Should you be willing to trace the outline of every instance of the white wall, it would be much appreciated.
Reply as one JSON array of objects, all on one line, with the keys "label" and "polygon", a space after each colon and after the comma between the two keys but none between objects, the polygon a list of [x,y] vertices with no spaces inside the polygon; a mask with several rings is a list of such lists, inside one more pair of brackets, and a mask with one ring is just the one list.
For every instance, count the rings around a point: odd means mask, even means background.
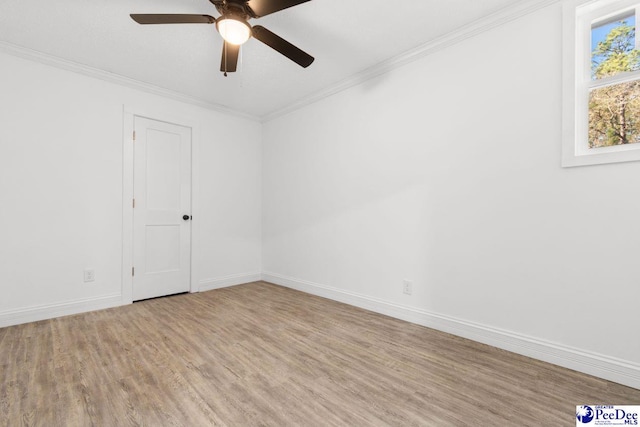
[{"label": "white wall", "polygon": [[[197,270],[203,289],[243,280],[252,275],[259,277],[260,270],[261,226],[260,200],[261,126],[258,122],[215,112],[31,61],[0,53],[0,315],[0,326],[52,315],[121,303],[123,153],[123,105],[146,110],[167,112],[176,117],[186,117],[199,124],[198,158],[194,159],[199,173],[199,194],[194,195],[199,208],[199,216],[194,217],[200,231],[194,238],[200,258]],[[96,282],[87,284],[83,283],[83,268],[95,268]]]},{"label": "white wall", "polygon": [[[565,359],[574,351],[597,364],[600,357],[623,370],[629,368],[640,385],[640,344],[638,340],[640,284],[640,199],[637,188],[640,162],[567,169],[561,168],[561,6],[556,4],[467,40],[263,125],[263,272],[266,279],[294,287],[394,313],[424,314],[423,318],[452,320],[462,327],[521,343],[540,344],[550,351],[557,345]],[[413,280],[413,296],[402,294],[402,279]]]}]

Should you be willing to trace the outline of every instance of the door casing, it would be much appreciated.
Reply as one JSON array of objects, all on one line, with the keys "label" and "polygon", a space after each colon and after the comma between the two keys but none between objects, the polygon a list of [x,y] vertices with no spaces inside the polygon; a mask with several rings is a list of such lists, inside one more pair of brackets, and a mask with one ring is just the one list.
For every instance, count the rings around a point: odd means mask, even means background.
[{"label": "door casing", "polygon": [[133,183],[134,171],[134,143],[133,139],[134,125],[134,118],[139,117],[191,128],[192,145],[191,150],[191,214],[193,218],[191,222],[191,272],[189,292],[198,292],[200,283],[199,270],[196,260],[199,259],[199,199],[199,171],[198,162],[192,159],[199,159],[199,123],[190,118],[182,117],[171,112],[160,109],[140,108],[124,105],[123,110],[123,156],[122,243],[122,304],[128,304],[133,302],[133,226],[134,212],[133,207],[134,187]]}]

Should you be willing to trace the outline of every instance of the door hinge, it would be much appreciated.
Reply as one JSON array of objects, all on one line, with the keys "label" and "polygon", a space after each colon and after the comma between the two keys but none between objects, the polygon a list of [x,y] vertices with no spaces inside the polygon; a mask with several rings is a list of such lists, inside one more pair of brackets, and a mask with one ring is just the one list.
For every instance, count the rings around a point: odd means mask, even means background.
[{"label": "door hinge", "polygon": [[135,198],[133,198],[132,201],[132,207],[135,208]]},{"label": "door hinge", "polygon": [[136,268],[132,267],[132,278],[135,274],[135,269]]},{"label": "door hinge", "polygon": [[134,129],[133,134],[133,141],[137,140],[136,139],[136,133]]}]

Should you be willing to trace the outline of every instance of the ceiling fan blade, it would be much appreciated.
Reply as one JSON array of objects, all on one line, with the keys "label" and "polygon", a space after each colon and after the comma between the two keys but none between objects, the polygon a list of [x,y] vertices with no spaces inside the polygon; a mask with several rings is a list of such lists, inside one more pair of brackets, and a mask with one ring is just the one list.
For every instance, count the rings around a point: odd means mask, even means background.
[{"label": "ceiling fan blade", "polygon": [[224,41],[223,45],[221,63],[220,70],[226,74],[228,72],[236,72],[239,53],[240,47],[239,45],[234,45]]},{"label": "ceiling fan blade", "polygon": [[187,24],[192,23],[213,24],[217,20],[213,17],[208,15],[182,14],[130,14],[130,17],[136,22],[140,24]]},{"label": "ceiling fan blade", "polygon": [[314,60],[314,58],[305,52],[262,26],[257,25],[252,27],[253,37],[267,45],[298,64],[304,68],[308,67]]},{"label": "ceiling fan blade", "polygon": [[311,0],[249,0],[247,4],[254,13],[256,18],[265,16],[272,13],[291,7],[310,1]]}]

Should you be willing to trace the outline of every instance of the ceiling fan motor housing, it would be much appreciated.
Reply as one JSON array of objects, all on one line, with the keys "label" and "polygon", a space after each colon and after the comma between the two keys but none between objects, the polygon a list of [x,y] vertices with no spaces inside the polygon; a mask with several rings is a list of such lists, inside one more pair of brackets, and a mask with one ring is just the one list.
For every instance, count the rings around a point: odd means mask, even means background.
[{"label": "ceiling fan motor housing", "polygon": [[242,20],[247,21],[252,18],[256,18],[257,16],[251,9],[248,5],[247,1],[239,0],[211,0],[220,14],[224,16],[229,16]]}]

